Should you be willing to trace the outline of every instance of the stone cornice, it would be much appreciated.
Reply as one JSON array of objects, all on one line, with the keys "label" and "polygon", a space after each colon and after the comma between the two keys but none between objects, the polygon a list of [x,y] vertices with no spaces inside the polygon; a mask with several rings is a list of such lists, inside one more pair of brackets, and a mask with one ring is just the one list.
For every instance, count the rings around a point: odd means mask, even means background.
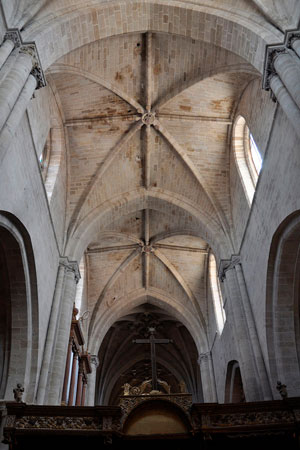
[{"label": "stone cornice", "polygon": [[15,47],[20,49],[20,52],[27,54],[31,57],[32,63],[32,68],[31,73],[35,78],[37,82],[36,90],[46,86],[46,81],[40,60],[35,42],[24,42],[21,35],[20,30],[16,28],[12,29],[8,29],[4,37],[4,41],[9,40],[13,42]]},{"label": "stone cornice", "polygon": [[224,259],[220,261],[218,276],[221,282],[223,282],[226,277],[226,272],[234,268],[235,268],[236,265],[240,264],[240,256],[238,255],[232,255],[230,259],[226,260]]},{"label": "stone cornice", "polygon": [[94,365],[97,368],[99,365],[99,359],[97,355],[90,355],[90,363]]},{"label": "stone cornice", "polygon": [[212,357],[212,356],[210,351],[206,351],[208,352],[200,353],[197,361],[199,365],[204,364],[202,363],[206,363],[213,358]]},{"label": "stone cornice", "polygon": [[61,257],[60,260],[60,265],[61,265],[66,268],[67,271],[69,272],[73,272],[76,283],[78,283],[81,277],[78,263],[76,262],[78,261],[69,261],[68,257]]},{"label": "stone cornice", "polygon": [[280,44],[272,44],[266,46],[265,58],[263,76],[262,87],[266,90],[270,90],[270,81],[272,76],[276,75],[276,71],[274,67],[274,62],[277,57],[282,53],[287,53],[290,48],[291,50],[293,41],[300,38],[300,28],[291,30],[285,32],[284,42]]}]

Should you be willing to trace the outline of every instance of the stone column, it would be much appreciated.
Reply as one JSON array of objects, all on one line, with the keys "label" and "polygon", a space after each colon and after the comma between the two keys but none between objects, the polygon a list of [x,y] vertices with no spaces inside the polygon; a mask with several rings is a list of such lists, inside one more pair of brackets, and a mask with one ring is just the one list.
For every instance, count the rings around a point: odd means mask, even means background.
[{"label": "stone column", "polygon": [[15,46],[14,42],[12,40],[8,39],[4,41],[0,48],[0,69],[1,69],[8,57],[13,50]]},{"label": "stone column", "polygon": [[80,406],[81,404],[82,395],[83,383],[83,369],[82,364],[80,361],[79,364],[78,378],[77,387],[75,406]]},{"label": "stone column", "polygon": [[236,257],[237,261],[233,258],[226,268],[223,272],[222,280],[224,283],[227,296],[227,307],[230,312],[233,319],[233,324],[234,328],[233,333],[235,335],[238,353],[238,361],[240,365],[243,382],[243,386],[247,401],[255,401],[262,400],[263,397],[259,383],[259,375],[257,372],[248,329],[243,311],[241,295],[236,275],[235,263],[240,261]]},{"label": "stone column", "polygon": [[71,336],[69,339],[69,342],[67,354],[66,366],[64,379],[62,395],[62,401],[61,399],[62,404],[66,404],[67,400],[68,389],[68,385],[70,373],[70,367],[72,351],[73,339]]},{"label": "stone column", "polygon": [[82,391],[81,402],[81,406],[85,406],[86,392],[87,384],[87,380],[85,377],[83,381]]},{"label": "stone column", "polygon": [[6,151],[9,147],[11,141],[26,110],[26,109],[36,87],[36,79],[31,75],[29,75],[24,87],[14,107],[0,133],[0,164],[4,156]]},{"label": "stone column", "polygon": [[211,352],[207,352],[199,354],[198,362],[200,369],[202,385],[203,397],[205,403],[212,403],[217,402],[217,398],[214,373]]},{"label": "stone column", "polygon": [[87,401],[86,399],[87,406],[94,406],[95,404],[95,399],[96,379],[97,368],[99,365],[99,360],[97,356],[98,355],[91,355],[90,359],[92,370],[92,372],[87,376],[88,378],[87,391]]},{"label": "stone column", "polygon": [[300,91],[299,87],[300,83],[300,30],[295,30],[291,31],[286,31],[283,44],[268,45],[266,49],[266,55],[264,67],[263,82],[263,89],[272,91],[274,100],[277,99],[284,112],[290,121],[299,137],[300,137],[299,125],[300,105]]},{"label": "stone column", "polygon": [[292,39],[291,46],[299,58],[300,58],[300,39],[294,39],[293,41]]},{"label": "stone column", "polygon": [[0,86],[0,129],[2,129],[10,114],[15,104],[17,99],[21,92],[32,69],[32,59],[28,54],[20,53],[13,67]]},{"label": "stone column", "polygon": [[299,125],[300,121],[300,111],[296,104],[291,97],[289,93],[278,76],[274,74],[270,80],[270,87],[272,91],[277,99],[284,112],[293,126],[298,136],[300,137],[300,129]]},{"label": "stone column", "polygon": [[55,341],[55,333],[56,335],[59,308],[61,300],[65,274],[65,267],[62,263],[59,266],[52,306],[46,339],[44,350],[43,359],[41,369],[37,394],[37,404],[43,404],[45,396],[47,385],[49,371],[50,367],[51,359],[53,348]]},{"label": "stone column", "polygon": [[257,371],[259,375],[260,383],[263,395],[263,400],[272,400],[273,398],[268,377],[262,352],[260,344],[252,310],[245,280],[242,268],[241,263],[238,263],[235,267],[238,282],[241,294],[243,309],[245,315],[251,343],[251,346],[253,350]]},{"label": "stone column", "polygon": [[60,404],[64,378],[70,332],[73,308],[73,304],[75,300],[76,284],[79,280],[80,276],[77,262],[66,262],[64,264],[66,269],[64,286],[60,308],[59,319],[55,349],[52,361],[50,384],[47,403],[50,404]]},{"label": "stone column", "polygon": [[277,55],[274,59],[274,67],[277,73],[290,94],[292,98],[300,109],[300,88],[299,90],[300,82],[300,67],[292,56],[288,53],[282,52]]},{"label": "stone column", "polygon": [[73,359],[71,377],[70,386],[68,402],[68,406],[73,406],[74,398],[75,387],[76,379],[76,375],[78,371],[78,355],[77,351],[74,355]]},{"label": "stone column", "polygon": [[[37,50],[35,44],[23,42],[20,32],[15,29],[6,31],[3,44],[0,49],[0,164],[20,122],[35,89],[38,89],[46,85]],[[15,49],[12,53],[13,47]]]}]

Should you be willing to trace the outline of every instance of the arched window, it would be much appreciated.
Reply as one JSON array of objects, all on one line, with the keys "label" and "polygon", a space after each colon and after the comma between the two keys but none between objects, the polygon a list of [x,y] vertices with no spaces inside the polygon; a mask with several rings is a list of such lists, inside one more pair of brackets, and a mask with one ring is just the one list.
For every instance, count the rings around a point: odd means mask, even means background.
[{"label": "arched window", "polygon": [[235,159],[239,173],[249,205],[251,205],[253,198],[258,178],[262,165],[263,160],[259,150],[243,116],[238,116],[234,124],[233,131],[233,146]]},{"label": "arched window", "polygon": [[63,155],[65,148],[65,139],[63,129],[62,127],[54,127],[49,130],[47,139],[44,147],[42,152],[39,157],[39,161],[42,175],[49,203],[50,203],[56,182],[58,178],[58,175],[63,157]]},{"label": "arched window", "polygon": [[233,360],[228,363],[226,380],[225,387],[225,403],[241,403],[245,402],[245,397],[240,369],[238,362]]},{"label": "arched window", "polygon": [[75,305],[78,310],[80,315],[85,311],[83,311],[84,305],[83,306],[82,303],[84,292],[85,272],[85,260],[84,255],[81,259],[79,266],[80,275],[81,275],[80,279],[77,284],[76,290]]},{"label": "arched window", "polygon": [[51,133],[49,132],[44,148],[42,152],[39,157],[40,166],[44,183],[46,180],[47,174],[49,166],[51,149]]},{"label": "arched window", "polygon": [[225,312],[223,306],[223,301],[219,281],[217,274],[217,270],[216,261],[214,255],[210,252],[209,259],[209,274],[210,284],[213,302],[216,320],[217,328],[218,333],[221,334],[223,329],[226,318]]}]

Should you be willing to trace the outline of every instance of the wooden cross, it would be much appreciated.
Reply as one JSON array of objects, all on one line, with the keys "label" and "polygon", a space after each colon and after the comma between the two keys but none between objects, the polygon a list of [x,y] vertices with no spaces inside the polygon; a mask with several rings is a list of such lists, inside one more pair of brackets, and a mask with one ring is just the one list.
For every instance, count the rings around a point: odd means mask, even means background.
[{"label": "wooden cross", "polygon": [[150,327],[149,330],[150,334],[150,338],[148,339],[139,339],[133,340],[133,343],[141,344],[150,343],[151,353],[151,357],[152,377],[152,390],[158,390],[157,380],[156,359],[155,344],[165,344],[172,343],[172,340],[166,339],[156,339],[154,336],[155,328]]}]

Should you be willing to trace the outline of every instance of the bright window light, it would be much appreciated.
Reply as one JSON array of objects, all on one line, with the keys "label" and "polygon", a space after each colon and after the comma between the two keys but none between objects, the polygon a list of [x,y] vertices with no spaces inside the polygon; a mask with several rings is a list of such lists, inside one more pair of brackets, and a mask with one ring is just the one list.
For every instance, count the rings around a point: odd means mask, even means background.
[{"label": "bright window light", "polygon": [[258,175],[260,173],[262,165],[262,158],[260,153],[255,142],[253,137],[251,133],[250,134],[250,147],[252,159],[256,170]]}]

